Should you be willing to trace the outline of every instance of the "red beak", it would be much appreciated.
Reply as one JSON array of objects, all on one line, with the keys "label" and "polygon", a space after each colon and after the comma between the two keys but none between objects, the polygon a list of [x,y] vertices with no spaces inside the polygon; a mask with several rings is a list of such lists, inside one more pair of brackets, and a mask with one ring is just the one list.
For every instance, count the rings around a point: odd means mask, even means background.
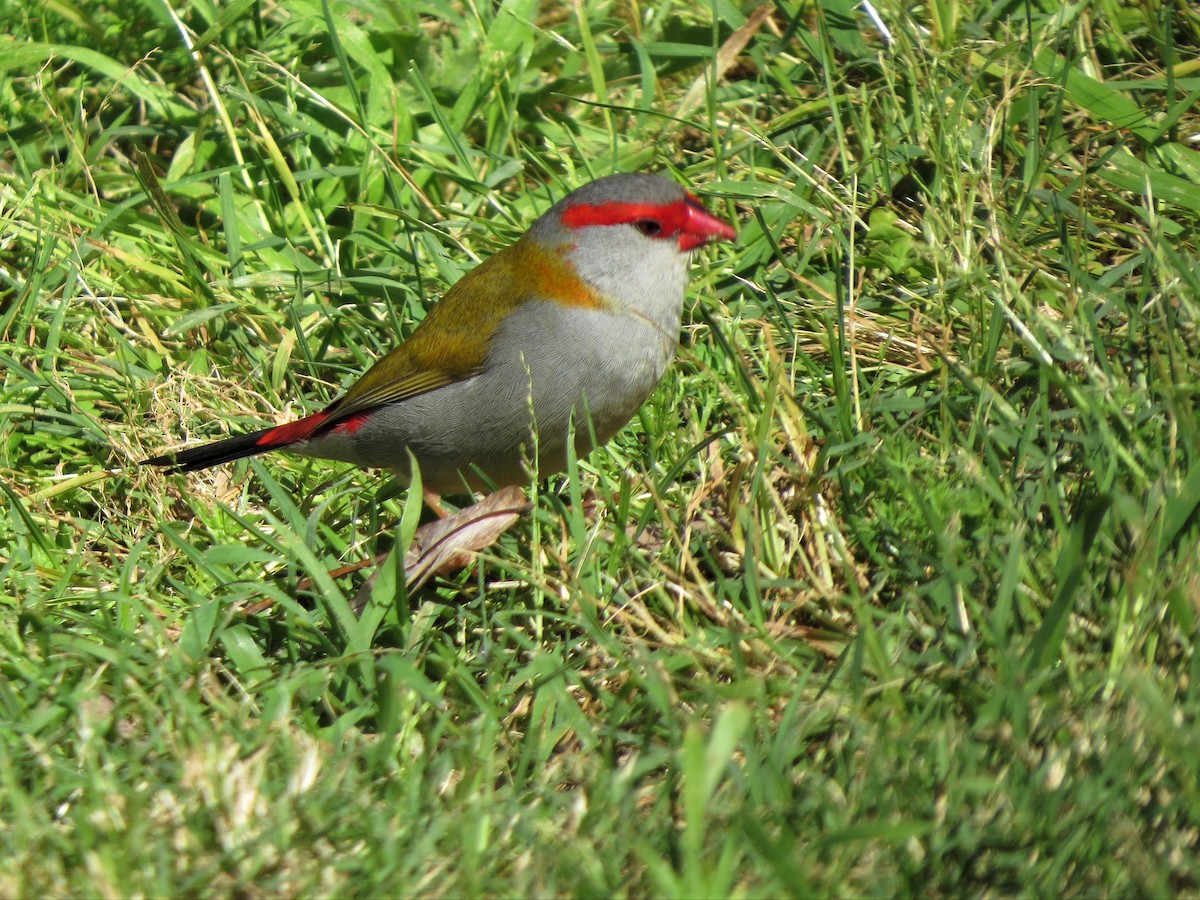
[{"label": "red beak", "polygon": [[696,249],[714,240],[734,240],[737,234],[735,229],[727,223],[715,217],[704,209],[697,198],[689,194],[686,203],[686,216],[678,239],[681,250],[688,251]]}]

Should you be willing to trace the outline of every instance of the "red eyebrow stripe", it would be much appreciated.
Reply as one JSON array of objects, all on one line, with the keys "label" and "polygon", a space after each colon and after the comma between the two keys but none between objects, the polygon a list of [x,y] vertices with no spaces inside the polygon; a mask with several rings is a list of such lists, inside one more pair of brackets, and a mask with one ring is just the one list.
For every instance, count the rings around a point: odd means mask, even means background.
[{"label": "red eyebrow stripe", "polygon": [[736,237],[736,232],[731,226],[708,213],[696,198],[689,194],[685,199],[668,204],[655,204],[613,201],[592,205],[581,204],[569,207],[562,215],[563,223],[572,228],[618,225],[634,223],[643,219],[654,219],[662,225],[661,237],[670,237],[681,233],[697,237],[715,236],[730,240]]},{"label": "red eyebrow stripe", "polygon": [[664,226],[664,232],[677,233],[686,221],[685,203],[681,200],[671,204],[656,204],[611,201],[593,205],[576,205],[569,208],[562,214],[564,223],[573,228],[627,224],[651,217],[657,220]]}]

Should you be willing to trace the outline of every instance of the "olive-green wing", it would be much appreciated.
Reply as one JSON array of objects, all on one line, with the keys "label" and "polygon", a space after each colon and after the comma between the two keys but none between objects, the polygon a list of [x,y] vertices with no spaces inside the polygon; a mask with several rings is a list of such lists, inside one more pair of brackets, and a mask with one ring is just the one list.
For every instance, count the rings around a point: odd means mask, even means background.
[{"label": "olive-green wing", "polygon": [[408,340],[379,360],[340,398],[325,410],[339,419],[390,403],[399,402],[471,377],[479,372],[485,360],[492,335],[506,317],[530,296],[523,273],[530,267],[530,248],[523,240],[492,257],[460,279],[430,311]]}]

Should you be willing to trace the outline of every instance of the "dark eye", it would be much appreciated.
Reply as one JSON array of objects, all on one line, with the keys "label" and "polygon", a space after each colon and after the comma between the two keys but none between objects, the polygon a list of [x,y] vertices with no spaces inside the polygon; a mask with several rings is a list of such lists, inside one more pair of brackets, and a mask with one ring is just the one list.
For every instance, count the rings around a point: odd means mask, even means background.
[{"label": "dark eye", "polygon": [[635,222],[635,226],[640,233],[649,237],[656,237],[661,233],[663,228],[661,223],[652,219],[643,219]]}]

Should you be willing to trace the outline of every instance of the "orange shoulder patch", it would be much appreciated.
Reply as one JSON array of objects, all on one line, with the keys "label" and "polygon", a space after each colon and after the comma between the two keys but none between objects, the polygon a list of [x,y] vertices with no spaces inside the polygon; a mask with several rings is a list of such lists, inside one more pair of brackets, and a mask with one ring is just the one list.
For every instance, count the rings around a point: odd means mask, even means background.
[{"label": "orange shoulder patch", "polygon": [[570,245],[552,249],[533,247],[527,254],[533,292],[537,296],[567,305],[599,310],[611,308],[611,302],[580,277],[573,266],[562,254]]}]

